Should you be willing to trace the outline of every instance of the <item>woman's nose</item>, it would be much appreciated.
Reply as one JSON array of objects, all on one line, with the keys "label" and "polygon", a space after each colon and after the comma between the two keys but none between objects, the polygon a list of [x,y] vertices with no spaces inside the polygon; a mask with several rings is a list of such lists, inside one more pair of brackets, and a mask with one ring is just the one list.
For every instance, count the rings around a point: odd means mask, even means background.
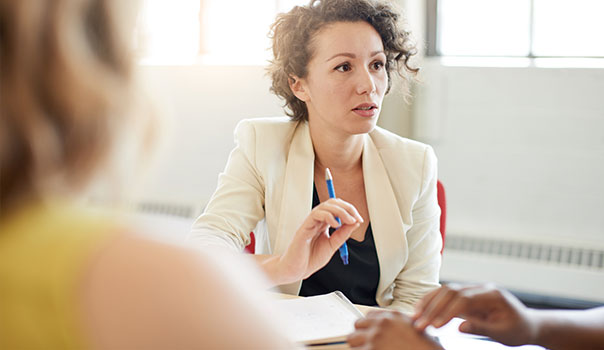
[{"label": "woman's nose", "polygon": [[357,84],[357,94],[370,94],[376,91],[375,77],[371,73],[368,69],[363,69],[358,71]]}]

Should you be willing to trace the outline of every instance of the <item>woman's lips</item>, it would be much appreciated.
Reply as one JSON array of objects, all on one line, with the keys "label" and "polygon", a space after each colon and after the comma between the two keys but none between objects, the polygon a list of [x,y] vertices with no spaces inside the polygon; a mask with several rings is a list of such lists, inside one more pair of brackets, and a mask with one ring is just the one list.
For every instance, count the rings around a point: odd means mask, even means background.
[{"label": "woman's lips", "polygon": [[376,115],[378,108],[375,106],[364,106],[362,107],[358,107],[352,110],[358,115],[364,117],[372,117]]}]

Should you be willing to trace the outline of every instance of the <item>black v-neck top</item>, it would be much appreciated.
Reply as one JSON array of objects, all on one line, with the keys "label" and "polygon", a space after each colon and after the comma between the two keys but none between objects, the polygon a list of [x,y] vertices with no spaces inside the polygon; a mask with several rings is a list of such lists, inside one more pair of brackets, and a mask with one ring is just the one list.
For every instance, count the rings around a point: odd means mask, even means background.
[{"label": "black v-neck top", "polygon": [[[377,305],[376,300],[376,295],[380,274],[379,263],[370,222],[362,242],[351,239],[347,240],[349,255],[349,264],[344,266],[337,250],[328,263],[328,264],[303,281],[299,295],[304,296],[309,296],[329,293],[338,290],[344,293],[351,302],[357,304],[373,306]],[[320,203],[316,188],[313,184],[313,208]]]}]

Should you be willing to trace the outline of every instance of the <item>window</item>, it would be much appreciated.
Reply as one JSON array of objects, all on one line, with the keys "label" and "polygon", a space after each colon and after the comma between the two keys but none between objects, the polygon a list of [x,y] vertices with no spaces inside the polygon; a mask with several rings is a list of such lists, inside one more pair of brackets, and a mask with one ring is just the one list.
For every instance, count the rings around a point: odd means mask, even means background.
[{"label": "window", "polygon": [[137,28],[137,45],[141,62],[151,64],[189,64],[197,62],[216,64],[262,64],[270,57],[268,33],[277,13],[288,11],[295,5],[307,4],[309,0],[284,0],[262,1],[236,0],[144,0]]},{"label": "window", "polygon": [[429,54],[448,56],[501,56],[524,57],[604,57],[604,22],[600,19],[604,11],[604,1],[600,0],[432,0],[428,16],[429,30],[428,35],[430,48]]},{"label": "window", "polygon": [[136,42],[138,54],[143,63],[158,64],[189,64],[194,62],[199,52],[200,42],[199,10],[200,0],[143,0],[136,29]]},{"label": "window", "polygon": [[575,0],[571,1],[551,0],[534,0],[534,17],[533,44],[532,51],[535,56],[569,56],[604,57],[604,22],[602,18],[604,11],[604,0]]}]

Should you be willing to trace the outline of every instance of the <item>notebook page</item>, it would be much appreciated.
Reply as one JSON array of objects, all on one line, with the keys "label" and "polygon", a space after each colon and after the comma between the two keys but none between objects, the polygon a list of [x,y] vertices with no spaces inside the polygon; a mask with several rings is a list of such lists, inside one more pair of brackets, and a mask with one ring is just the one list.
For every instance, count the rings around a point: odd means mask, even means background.
[{"label": "notebook page", "polygon": [[349,301],[342,299],[334,293],[303,298],[277,300],[277,306],[284,315],[284,325],[291,339],[297,342],[306,344],[317,343],[324,341],[331,341],[343,338],[354,331],[354,322],[358,319],[360,314]]}]

